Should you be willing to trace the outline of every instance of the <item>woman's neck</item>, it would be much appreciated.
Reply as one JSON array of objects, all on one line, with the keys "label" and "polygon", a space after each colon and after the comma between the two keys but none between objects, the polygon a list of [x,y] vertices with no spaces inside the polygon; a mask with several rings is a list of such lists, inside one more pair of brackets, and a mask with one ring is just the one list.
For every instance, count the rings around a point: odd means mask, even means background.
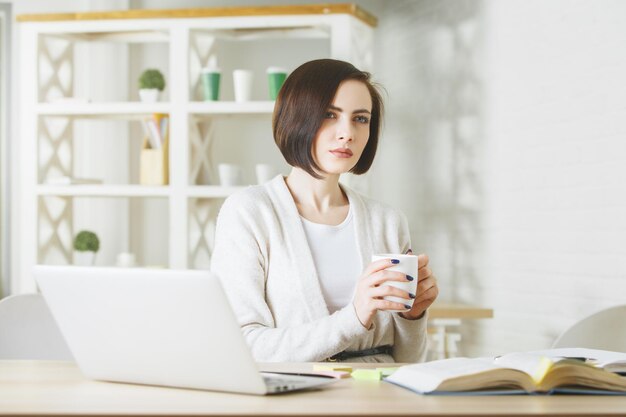
[{"label": "woman's neck", "polygon": [[286,183],[295,202],[300,212],[305,218],[310,217],[304,214],[316,213],[320,215],[331,212],[340,207],[345,207],[348,203],[348,199],[339,186],[339,175],[327,175],[321,179],[316,179],[300,168],[294,168],[286,179]]}]

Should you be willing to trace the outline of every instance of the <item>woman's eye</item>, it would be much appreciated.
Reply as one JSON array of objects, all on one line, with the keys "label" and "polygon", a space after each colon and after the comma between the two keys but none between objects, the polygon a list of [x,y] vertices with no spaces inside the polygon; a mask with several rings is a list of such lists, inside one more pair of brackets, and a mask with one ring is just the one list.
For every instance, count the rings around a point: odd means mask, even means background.
[{"label": "woman's eye", "polygon": [[334,113],[332,112],[326,112],[324,117],[327,119],[331,119],[336,117]]},{"label": "woman's eye", "polygon": [[366,124],[369,123],[369,118],[365,116],[357,116],[355,119],[357,122]]}]

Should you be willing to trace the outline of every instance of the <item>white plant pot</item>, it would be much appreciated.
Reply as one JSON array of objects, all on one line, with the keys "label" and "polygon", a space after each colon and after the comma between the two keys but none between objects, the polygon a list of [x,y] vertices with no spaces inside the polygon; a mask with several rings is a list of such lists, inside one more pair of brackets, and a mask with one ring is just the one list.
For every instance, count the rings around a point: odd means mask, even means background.
[{"label": "white plant pot", "polygon": [[93,266],[95,262],[95,257],[96,253],[91,251],[74,251],[73,256],[73,260],[75,265],[80,266]]},{"label": "white plant pot", "polygon": [[139,95],[142,102],[157,102],[159,98],[159,90],[157,89],[140,89],[139,91]]}]

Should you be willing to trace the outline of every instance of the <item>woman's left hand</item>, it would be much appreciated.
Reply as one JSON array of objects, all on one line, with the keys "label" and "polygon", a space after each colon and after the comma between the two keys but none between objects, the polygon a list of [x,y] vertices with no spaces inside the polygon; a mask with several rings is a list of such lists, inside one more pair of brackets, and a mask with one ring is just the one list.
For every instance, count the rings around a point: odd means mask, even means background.
[{"label": "woman's left hand", "polygon": [[[418,283],[416,297],[410,311],[399,313],[403,318],[410,319],[419,319],[436,299],[439,292],[435,275],[433,274],[431,269],[428,267],[429,259],[426,254],[420,254],[418,257]],[[410,255],[413,252],[409,251]]]}]

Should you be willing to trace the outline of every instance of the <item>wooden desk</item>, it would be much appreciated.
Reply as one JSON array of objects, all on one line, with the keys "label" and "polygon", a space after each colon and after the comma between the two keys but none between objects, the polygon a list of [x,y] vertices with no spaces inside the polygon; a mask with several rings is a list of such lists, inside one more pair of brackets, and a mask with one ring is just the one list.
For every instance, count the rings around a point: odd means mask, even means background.
[{"label": "wooden desk", "polygon": [[[542,415],[563,416],[626,416],[626,397],[576,396],[534,396],[450,397],[422,396],[382,381],[357,381],[350,379],[342,380],[322,390],[271,396],[256,396],[92,381],[84,378],[73,363],[34,361],[0,361],[0,415],[95,415],[104,416],[137,415],[151,416],[162,415],[212,415],[244,416],[295,415],[318,416],[342,415],[377,416],[443,416],[511,415],[520,416]],[[275,364],[261,366],[267,370],[308,371],[312,364]]]},{"label": "wooden desk", "polygon": [[429,309],[429,335],[430,338],[429,359],[442,359],[457,356],[458,347],[457,345],[461,339],[461,334],[457,332],[450,332],[449,327],[457,327],[461,325],[461,320],[474,319],[482,319],[493,318],[493,309],[468,305],[455,303],[435,302]]},{"label": "wooden desk", "polygon": [[456,303],[436,302],[429,308],[429,319],[478,319],[493,318],[493,310],[490,308],[480,307]]}]

